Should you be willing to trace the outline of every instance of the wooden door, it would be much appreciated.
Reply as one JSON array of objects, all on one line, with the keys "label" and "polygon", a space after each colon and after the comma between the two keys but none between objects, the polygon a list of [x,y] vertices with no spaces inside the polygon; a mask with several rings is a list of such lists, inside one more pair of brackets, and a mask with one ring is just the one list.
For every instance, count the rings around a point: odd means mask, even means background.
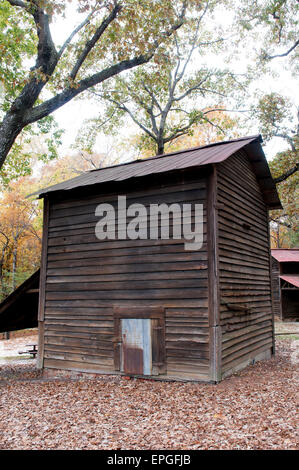
[{"label": "wooden door", "polygon": [[152,349],[151,326],[151,319],[147,318],[146,319],[134,318],[123,318],[121,321],[121,342],[122,346],[121,353],[121,370],[127,374],[146,375],[152,375]]}]

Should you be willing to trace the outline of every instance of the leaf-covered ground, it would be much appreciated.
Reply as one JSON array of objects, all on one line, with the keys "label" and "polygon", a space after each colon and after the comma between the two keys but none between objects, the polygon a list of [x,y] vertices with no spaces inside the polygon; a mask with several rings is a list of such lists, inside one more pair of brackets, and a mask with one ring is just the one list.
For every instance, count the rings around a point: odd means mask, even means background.
[{"label": "leaf-covered ground", "polygon": [[67,379],[42,379],[33,361],[24,360],[0,366],[0,449],[182,449],[298,449],[298,435],[296,431],[296,401],[298,390],[298,342],[293,339],[277,340],[277,353],[274,359],[258,363],[216,385],[195,383],[163,382],[143,380],[128,380],[118,377],[100,376],[96,379],[71,380]]}]

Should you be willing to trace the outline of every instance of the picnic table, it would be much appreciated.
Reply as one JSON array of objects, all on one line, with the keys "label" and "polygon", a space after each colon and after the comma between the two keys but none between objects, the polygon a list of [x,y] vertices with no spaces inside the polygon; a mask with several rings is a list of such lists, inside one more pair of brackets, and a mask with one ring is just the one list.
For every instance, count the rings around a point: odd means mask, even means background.
[{"label": "picnic table", "polygon": [[37,345],[38,344],[27,344],[26,347],[32,348],[25,351],[19,351],[19,354],[30,354],[32,358],[35,358],[38,352]]}]

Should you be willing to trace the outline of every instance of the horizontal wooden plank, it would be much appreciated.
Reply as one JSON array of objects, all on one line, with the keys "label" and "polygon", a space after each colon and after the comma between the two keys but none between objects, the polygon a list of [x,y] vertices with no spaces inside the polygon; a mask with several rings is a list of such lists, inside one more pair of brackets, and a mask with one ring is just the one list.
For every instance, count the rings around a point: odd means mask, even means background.
[{"label": "horizontal wooden plank", "polygon": [[258,276],[265,276],[265,277],[269,276],[269,270],[258,267],[260,266],[253,267],[238,265],[234,265],[229,263],[229,261],[225,262],[220,261],[219,265],[221,272],[221,276],[223,275],[222,273],[225,272],[234,273],[238,273],[239,271],[239,276],[243,278],[243,274],[250,274],[254,275],[255,274]]},{"label": "horizontal wooden plank", "polygon": [[99,362],[99,363],[78,359],[75,362],[74,358],[70,359],[70,357],[65,358],[61,354],[59,360],[56,356],[55,358],[45,356],[44,363],[44,368],[52,368],[64,370],[74,370],[79,372],[83,372],[98,373],[105,372],[114,373],[114,366],[112,362],[107,363]]},{"label": "horizontal wooden plank", "polygon": [[237,359],[242,362],[247,354],[252,354],[253,352],[257,353],[257,351],[259,351],[268,350],[272,345],[272,336],[267,339],[258,340],[255,342],[253,342],[249,344],[249,345],[239,349],[231,354],[225,357],[222,362],[223,366],[223,371],[224,371],[231,366],[231,363]]},{"label": "horizontal wooden plank", "polygon": [[253,256],[257,257],[261,256],[261,260],[263,257],[267,257],[267,253],[266,247],[262,247],[262,248],[257,245],[248,244],[246,240],[241,242],[237,241],[231,236],[229,232],[222,232],[221,237],[219,237],[219,249],[231,250],[232,256],[236,251],[245,255],[246,256]]},{"label": "horizontal wooden plank", "polygon": [[113,338],[114,331],[109,332],[109,334],[102,334],[92,329],[83,328],[83,329],[69,329],[66,327],[57,329],[54,324],[54,327],[48,325],[45,331],[45,336],[49,337],[70,338],[77,338],[87,340],[95,340],[101,342],[101,344],[105,344],[110,349]]},{"label": "horizontal wooden plank", "polygon": [[[82,230],[83,233],[75,234],[70,230],[64,231],[54,237],[52,233],[48,241],[50,246],[66,246],[70,245],[91,243],[98,242],[103,249],[109,241],[117,240],[120,246],[125,241],[129,241],[131,240],[129,236],[125,238],[118,235],[120,228],[123,232],[128,227],[129,221],[126,222],[128,223],[116,224],[110,228],[105,227],[105,240],[100,240],[96,234],[96,224],[93,225],[93,230],[90,228]],[[155,233],[156,239],[164,241],[161,235],[161,230],[166,231],[169,235],[169,239],[174,239],[174,233],[177,239],[177,232],[182,240],[184,240],[184,232],[186,232],[185,224],[188,224],[187,227],[194,232],[196,219],[195,221],[194,213],[192,213],[191,221],[188,216],[181,219],[179,215],[176,219],[164,220],[158,223],[150,222],[146,219],[139,218],[138,221],[139,226],[143,228],[141,239],[154,239],[151,233]],[[201,229],[204,235],[207,233],[206,217],[204,213],[203,218],[203,223],[201,223]],[[146,236],[142,235],[145,231]],[[137,231],[137,236],[139,233],[138,228]],[[140,239],[139,235],[137,239]]]},{"label": "horizontal wooden plank", "polygon": [[254,331],[250,332],[245,335],[239,336],[228,342],[224,344],[223,345],[222,351],[223,351],[222,355],[223,359],[227,354],[229,354],[234,351],[233,347],[234,348],[236,348],[235,350],[238,350],[238,345],[243,345],[241,346],[252,344],[250,343],[253,339],[256,340],[261,340],[265,338],[272,338],[272,326],[270,325],[269,327],[265,328],[258,328]]},{"label": "horizontal wooden plank", "polygon": [[207,352],[199,350],[181,349],[170,349],[166,348],[166,356],[167,362],[169,358],[183,358],[187,361],[200,360],[204,359],[208,360],[209,356],[209,352],[207,350]]},{"label": "horizontal wooden plank", "polygon": [[[206,189],[196,189],[190,190],[186,189],[186,191],[182,191],[178,193],[169,193],[163,195],[163,202],[159,197],[151,196],[133,200],[127,202],[126,206],[128,209],[131,204],[141,204],[146,210],[149,217],[151,210],[151,205],[159,206],[161,204],[167,204],[171,213],[171,204],[177,204],[181,206],[181,213],[183,213],[183,204],[190,204],[194,209],[195,204],[202,204],[205,208],[206,200]],[[125,215],[121,214],[118,218],[118,199],[110,199],[108,203],[108,198],[100,203],[94,201],[89,204],[85,204],[80,206],[75,206],[71,205],[67,208],[63,209],[57,209],[52,206],[50,212],[52,223],[51,227],[59,226],[61,225],[56,223],[61,219],[67,220],[70,216],[76,220],[81,216],[90,215],[94,216],[95,211],[99,204],[108,204],[114,209],[117,219],[120,220]],[[129,221],[130,217],[131,216],[126,215]]]},{"label": "horizontal wooden plank", "polygon": [[[196,196],[205,194],[206,183],[203,179],[191,182],[186,181],[176,185],[169,184],[162,187],[157,187],[145,188],[139,191],[129,191],[126,195],[127,206],[137,202],[145,205],[153,202],[158,203],[167,196],[170,202],[181,197],[181,194],[186,194],[186,197],[190,197],[190,193]],[[107,203],[112,204],[117,202],[119,194],[115,193],[108,194],[87,196],[79,198],[65,200],[51,204],[51,209],[50,213],[56,213],[57,215],[64,216],[71,209],[85,212],[87,208],[95,204]]]},{"label": "horizontal wooden plank", "polygon": [[205,316],[206,312],[206,308],[168,308],[166,310],[166,319],[171,318],[181,317],[181,316],[187,320],[187,319],[191,319],[191,321],[194,317],[201,321],[206,321]]},{"label": "horizontal wooden plank", "polygon": [[[45,348],[59,350],[63,351],[67,348],[73,349],[71,348],[83,349],[82,353],[85,353],[87,351],[92,351],[92,354],[97,354],[98,351],[100,355],[106,354],[112,357],[113,351],[113,345],[112,341],[108,342],[102,342],[97,340],[77,338],[64,337],[62,338],[58,336],[53,336],[45,335]],[[72,350],[69,351],[72,352]]]},{"label": "horizontal wooden plank", "polygon": [[[99,217],[95,217],[95,211],[98,204],[93,202],[90,206],[85,206],[82,208],[74,208],[70,207],[64,210],[58,214],[52,206],[51,210],[51,214],[49,223],[49,227],[54,228],[62,226],[74,225],[82,223],[87,223],[99,220]],[[160,204],[162,203],[171,205],[172,204],[192,204],[190,205],[200,204],[205,205],[206,190],[195,190],[193,191],[189,191],[177,193],[177,195],[169,194],[163,196],[163,202],[161,199],[152,197],[148,203],[149,204]],[[109,202],[113,208],[117,208],[117,202],[113,201]],[[150,213],[149,208],[147,207],[148,216]],[[144,202],[140,202],[145,206]],[[63,211],[64,215],[60,215]]]},{"label": "horizontal wooden plank", "polygon": [[192,332],[193,335],[198,334],[205,334],[207,333],[200,328],[198,328],[194,325],[190,325],[186,326],[179,325],[178,327],[170,326],[166,326],[166,334],[171,333],[175,333],[181,335],[185,333],[189,334]]},{"label": "horizontal wooden plank", "polygon": [[[67,300],[50,300],[46,301],[46,307],[58,307],[62,308],[66,306],[69,307],[75,306],[76,307],[105,307],[113,305],[116,306],[121,306],[128,305],[137,304],[131,300],[123,299],[119,302],[116,301],[112,303],[111,300],[103,299],[98,300],[82,299],[77,300],[69,299]],[[181,307],[198,308],[207,307],[207,303],[206,299],[191,299],[167,299],[163,300],[163,307],[168,308],[177,308]],[[161,306],[162,303],[160,299],[138,299],[138,305],[146,307],[147,306]]]},{"label": "horizontal wooden plank", "polygon": [[116,282],[111,281],[106,283],[100,282],[72,282],[67,283],[61,282],[51,283],[47,283],[46,290],[48,292],[59,292],[61,291],[65,292],[80,291],[110,291],[134,290],[160,289],[161,290],[174,288],[177,289],[191,288],[206,289],[208,284],[207,279],[175,279],[173,280],[164,280],[164,282],[151,280],[150,284],[146,279],[145,281],[137,280],[133,282],[120,281]]},{"label": "horizontal wooden plank", "polygon": [[129,290],[107,291],[104,290],[100,291],[87,291],[51,292],[46,292],[46,301],[51,300],[85,300],[103,300],[107,299],[111,302],[113,300],[117,300],[121,301],[126,300],[142,300],[149,299],[147,300],[160,299],[182,299],[182,297],[188,299],[207,299],[207,291],[205,288],[201,289],[199,288],[195,289],[185,288],[183,292],[176,289],[152,289],[139,290]]},{"label": "horizontal wooden plank", "polygon": [[[187,327],[191,325],[198,326],[202,327],[203,322],[202,318],[196,318],[176,317],[174,318],[169,315],[166,318],[166,326],[182,327],[186,326]],[[206,327],[203,331],[207,331]]]},{"label": "horizontal wooden plank", "polygon": [[257,239],[254,235],[250,235],[246,232],[246,237],[244,234],[237,231],[233,231],[228,228],[230,227],[224,226],[223,225],[219,227],[219,235],[221,239],[224,238],[231,240],[235,242],[239,242],[240,244],[244,245],[248,248],[248,247],[253,246],[258,247],[262,252],[266,252],[267,247],[268,247],[266,239],[265,237],[265,241],[260,240],[262,239]]},{"label": "horizontal wooden plank", "polygon": [[[261,273],[257,270],[256,273],[252,272],[246,272],[246,269],[241,271],[241,266],[239,272],[233,265],[232,269],[228,270],[228,265],[223,265],[221,269],[221,275],[220,282],[233,282],[238,279],[242,282],[254,283],[256,280],[260,282],[262,281],[267,283],[269,280],[269,272],[265,270],[265,274]],[[248,270],[251,271],[253,270]],[[241,277],[240,275],[241,272]]]},{"label": "horizontal wooden plank", "polygon": [[45,324],[45,335],[49,331],[54,331],[59,332],[63,335],[67,335],[68,331],[72,332],[85,333],[91,334],[107,335],[107,339],[108,341],[110,336],[112,339],[113,333],[113,329],[92,326],[84,325],[76,324],[78,325],[66,325],[64,321],[60,322],[56,322],[46,321]]},{"label": "horizontal wooden plank", "polygon": [[[47,307],[46,313],[46,317],[50,319],[53,318],[72,317],[70,318],[90,319],[97,318],[99,321],[108,319],[113,320],[113,308],[93,307],[74,307],[52,308]],[[204,308],[191,309],[174,309],[168,308],[166,311],[166,323],[194,323],[207,324],[206,314],[208,309]]]},{"label": "horizontal wooden plank", "polygon": [[[147,282],[152,281],[154,284],[161,281],[176,280],[191,280],[188,282],[197,282],[197,284],[206,282],[207,275],[206,270],[197,270],[169,272],[147,273],[137,273],[133,274],[127,273],[123,274],[101,275],[76,275],[74,270],[74,275],[66,276],[60,274],[60,269],[56,269],[54,277],[53,275],[47,275],[47,284],[66,283],[75,283],[98,282],[110,284],[115,284],[120,282],[121,285],[130,281],[135,281],[139,284],[141,282]],[[145,277],[147,281],[144,281]]]},{"label": "horizontal wooden plank", "polygon": [[99,320],[113,318],[113,312],[112,308],[99,308],[95,307],[85,308],[65,307],[63,308],[47,308],[46,313],[47,311],[47,316],[55,316],[55,315],[59,317],[64,315],[67,316],[84,316],[84,318],[89,317],[94,317],[94,316],[99,318]]},{"label": "horizontal wooden plank", "polygon": [[261,253],[258,255],[253,253],[247,254],[242,251],[244,250],[236,249],[231,246],[224,247],[226,248],[219,247],[218,251],[219,253],[220,258],[223,257],[225,258],[228,257],[231,259],[242,261],[252,262],[253,260],[258,264],[260,264],[264,266],[269,266],[269,258],[265,251],[265,254]]},{"label": "horizontal wooden plank", "polygon": [[99,265],[98,259],[92,259],[72,260],[72,267],[68,261],[69,260],[55,261],[56,262],[49,261],[48,266],[47,275],[51,276],[60,275],[89,275],[97,274],[104,275],[135,273],[157,273],[161,273],[163,275],[177,271],[182,273],[186,271],[197,271],[202,270],[207,271],[207,261],[199,260],[200,261],[161,262],[157,263],[153,262],[151,263],[116,265]]},{"label": "horizontal wooden plank", "polygon": [[186,341],[182,341],[176,340],[178,341],[170,341],[167,337],[166,348],[168,350],[181,350],[179,349],[187,350],[204,351],[208,351],[208,348],[203,347],[202,343],[200,341],[190,340]]},{"label": "horizontal wooden plank", "polygon": [[58,321],[47,318],[46,325],[47,326],[56,324],[60,326],[85,326],[91,328],[95,327],[96,328],[112,328],[113,326],[113,321],[107,321],[99,320],[97,321],[96,319],[92,320],[77,320],[79,319],[63,320],[59,319]]},{"label": "horizontal wooden plank", "polygon": [[[207,261],[207,253],[204,251],[184,251],[172,253],[172,252],[138,255],[119,256],[115,253],[109,256],[102,256],[101,252],[95,250],[93,251],[83,251],[64,253],[48,254],[48,264],[49,268],[57,266],[51,262],[56,261],[60,263],[66,259],[68,262],[68,266],[76,266],[73,262],[83,259],[85,263],[92,265],[93,262],[98,264],[105,265],[118,264],[116,265],[129,264],[138,264],[153,262],[151,263],[166,262]],[[87,258],[91,258],[91,260],[87,262]]]}]

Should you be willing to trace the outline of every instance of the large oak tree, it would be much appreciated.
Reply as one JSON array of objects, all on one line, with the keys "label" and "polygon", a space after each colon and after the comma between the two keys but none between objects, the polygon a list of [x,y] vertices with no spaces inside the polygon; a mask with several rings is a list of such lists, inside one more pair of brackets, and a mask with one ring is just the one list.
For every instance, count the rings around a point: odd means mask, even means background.
[{"label": "large oak tree", "polygon": [[[5,0],[1,6],[1,14],[6,15],[6,30],[2,20],[2,57],[0,75],[3,85],[4,99],[2,109],[3,120],[0,125],[0,169],[3,164],[16,139],[24,128],[48,116],[54,111],[88,89],[124,71],[150,61],[160,45],[166,42],[173,32],[182,25],[189,5],[200,8],[202,2],[194,0],[173,1],[167,0],[144,1],[132,0],[79,0],[72,2],[77,13],[85,17],[64,40],[63,44],[58,45],[52,33],[52,24],[59,17],[67,16],[66,2],[55,0]],[[26,57],[36,62],[30,67],[30,62]]]},{"label": "large oak tree", "polygon": [[217,63],[216,57],[220,56],[223,60],[227,55],[227,50],[234,35],[230,28],[225,29],[215,25],[211,29],[215,7],[224,6],[223,2],[218,1],[204,0],[202,12],[173,34],[166,49],[161,51],[156,60],[131,71],[124,76],[118,76],[95,87],[90,92],[90,97],[102,105],[98,107],[102,112],[100,116],[88,120],[84,132],[80,132],[78,144],[83,145],[87,139],[89,146],[99,130],[104,130],[108,135],[122,127],[128,117],[138,126],[142,133],[140,141],[143,149],[150,149],[157,154],[163,154],[168,146],[184,135],[192,135],[196,126],[212,125],[220,131],[218,112],[226,111],[234,106],[236,112],[238,91],[244,101],[249,74],[244,71],[237,74],[232,67],[225,64]]}]

